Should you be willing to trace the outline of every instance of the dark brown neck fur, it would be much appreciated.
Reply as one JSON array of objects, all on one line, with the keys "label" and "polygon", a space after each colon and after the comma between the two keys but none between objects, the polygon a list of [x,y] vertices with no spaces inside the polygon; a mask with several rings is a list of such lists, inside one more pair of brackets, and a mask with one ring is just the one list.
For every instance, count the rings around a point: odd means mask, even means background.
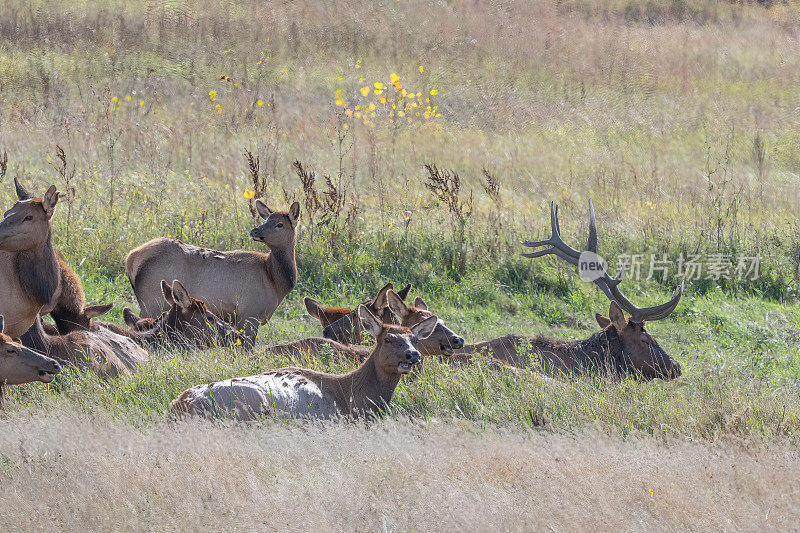
[{"label": "dark brown neck fur", "polygon": [[290,247],[286,249],[280,248],[273,248],[268,255],[267,260],[267,271],[269,278],[274,282],[274,287],[278,290],[280,297],[284,297],[295,287],[297,280],[297,271],[295,255],[295,246],[293,242]]},{"label": "dark brown neck fur", "polygon": [[61,273],[59,263],[52,245],[50,233],[45,243],[39,250],[27,252],[17,252],[15,259],[15,265],[20,285],[29,297],[40,305],[45,306],[50,304],[59,287]]}]

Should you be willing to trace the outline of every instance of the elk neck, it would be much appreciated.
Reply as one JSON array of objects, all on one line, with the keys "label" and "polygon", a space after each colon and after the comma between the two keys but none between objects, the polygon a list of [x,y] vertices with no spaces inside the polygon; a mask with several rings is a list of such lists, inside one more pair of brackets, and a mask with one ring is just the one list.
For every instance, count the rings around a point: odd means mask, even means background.
[{"label": "elk neck", "polygon": [[377,355],[382,347],[377,346],[363,364],[356,369],[344,375],[332,377],[337,404],[347,407],[347,412],[352,415],[358,416],[364,413],[376,415],[390,402],[394,392],[401,378],[399,374],[386,375],[378,370],[376,363]]},{"label": "elk neck", "polygon": [[619,376],[625,372],[622,362],[622,342],[614,328],[610,326],[595,333],[586,340],[575,342],[571,348],[572,356],[577,368],[584,370],[593,370],[601,373],[610,371]]},{"label": "elk neck", "polygon": [[295,240],[288,247],[272,247],[266,261],[266,267],[268,276],[274,284],[275,288],[282,297],[289,293],[295,287],[297,280],[297,269],[295,259]]},{"label": "elk neck", "polygon": [[52,338],[44,330],[41,317],[37,316],[37,317],[30,329],[24,334],[20,338],[22,344],[26,347],[44,354],[49,354],[52,343]]},{"label": "elk neck", "polygon": [[35,250],[16,253],[15,266],[20,284],[24,291],[38,304],[45,306],[51,303],[59,288],[61,272],[59,262],[52,245],[52,235],[48,233],[46,241],[42,246]]}]

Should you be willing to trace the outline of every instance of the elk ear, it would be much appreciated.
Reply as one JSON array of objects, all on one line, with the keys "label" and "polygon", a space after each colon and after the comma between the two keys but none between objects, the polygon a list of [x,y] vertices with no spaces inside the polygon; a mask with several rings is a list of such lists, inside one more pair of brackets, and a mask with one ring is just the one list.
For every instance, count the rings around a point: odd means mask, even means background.
[{"label": "elk ear", "polygon": [[611,321],[609,318],[602,315],[598,313],[596,313],[595,317],[597,322],[599,326],[603,329],[607,328],[611,323]]},{"label": "elk ear", "polygon": [[126,307],[123,310],[123,317],[124,321],[130,328],[134,328],[139,320],[139,318],[130,308]]},{"label": "elk ear", "polygon": [[410,328],[416,337],[421,340],[425,339],[431,335],[435,328],[438,322],[438,317],[434,315],[416,324]]},{"label": "elk ear", "polygon": [[293,225],[295,225],[300,216],[300,206],[299,202],[295,201],[291,206],[289,210],[289,214]]},{"label": "elk ear", "polygon": [[114,306],[114,303],[108,303],[106,304],[101,304],[86,306],[84,309],[84,316],[89,319],[95,318],[104,314],[111,310]]},{"label": "elk ear", "polygon": [[387,304],[392,313],[393,313],[400,319],[401,323],[409,313],[408,307],[392,289],[387,292]]},{"label": "elk ear", "polygon": [[19,200],[22,201],[30,199],[31,195],[24,187],[19,181],[17,177],[14,178],[14,183],[17,195]]},{"label": "elk ear", "polygon": [[628,321],[619,305],[613,300],[610,305],[609,313],[609,317],[614,326],[618,333],[621,333],[628,326]]},{"label": "elk ear", "polygon": [[4,319],[3,315],[0,315],[0,333],[3,333],[4,331]]},{"label": "elk ear", "polygon": [[165,280],[161,280],[161,285],[162,293],[167,303],[171,306],[175,305],[175,300],[174,300],[172,287]]},{"label": "elk ear", "polygon": [[261,199],[257,199],[255,202],[256,209],[259,214],[263,219],[267,219],[273,212]]},{"label": "elk ear", "polygon": [[374,300],[372,307],[377,310],[381,310],[388,305],[387,302],[387,293],[395,288],[392,282],[389,282],[379,291]]},{"label": "elk ear", "polygon": [[306,308],[309,314],[321,322],[322,318],[321,319],[323,309],[320,303],[314,299],[309,297],[305,297],[303,301]]},{"label": "elk ear", "polygon": [[357,309],[358,316],[365,330],[369,332],[376,339],[383,329],[383,324],[362,304],[360,304]]},{"label": "elk ear", "polygon": [[174,300],[180,307],[185,309],[189,308],[192,304],[192,299],[188,292],[185,288],[178,280],[174,280],[172,287],[172,292]]},{"label": "elk ear", "polygon": [[412,284],[408,284],[399,291],[397,291],[398,296],[404,301],[405,301],[409,294],[412,287]]},{"label": "elk ear", "polygon": [[59,198],[60,193],[56,189],[55,185],[51,185],[46,192],[44,196],[42,205],[49,219],[52,216]]},{"label": "elk ear", "polygon": [[428,310],[427,306],[422,298],[418,296],[417,298],[416,296],[414,303],[414,307],[418,308],[422,310]]}]

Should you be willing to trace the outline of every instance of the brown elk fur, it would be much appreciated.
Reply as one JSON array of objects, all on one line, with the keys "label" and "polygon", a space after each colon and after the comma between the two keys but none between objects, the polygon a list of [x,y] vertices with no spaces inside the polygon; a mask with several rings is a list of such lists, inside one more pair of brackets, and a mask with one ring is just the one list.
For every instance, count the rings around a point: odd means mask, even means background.
[{"label": "brown elk fur", "polygon": [[263,224],[251,231],[251,238],[268,245],[269,254],[253,251],[219,251],[195,247],[176,240],[163,238],[155,239],[131,251],[126,260],[126,269],[143,316],[147,318],[155,318],[167,309],[159,287],[162,279],[180,279],[190,293],[203,300],[215,315],[235,325],[236,329],[244,331],[248,347],[254,344],[259,325],[266,323],[280,303],[296,284],[297,276],[295,253],[299,215],[299,205],[296,201],[287,213],[274,212],[258,199],[256,206],[265,220]]},{"label": "brown elk fur", "polygon": [[22,344],[29,348],[39,351],[60,362],[73,365],[81,369],[92,370],[105,379],[129,374],[137,369],[147,358],[147,354],[143,349],[130,339],[100,327],[94,327],[91,331],[81,330],[74,331],[66,335],[49,335],[45,331],[40,317],[36,317],[33,327],[21,337]]},{"label": "brown elk fur", "polygon": [[[359,314],[368,329],[376,339],[375,347],[367,359],[356,369],[346,374],[338,375],[291,367],[268,372],[261,375],[198,386],[183,393],[172,403],[172,411],[180,415],[192,414],[209,415],[220,410],[243,419],[253,419],[263,413],[284,407],[289,404],[301,415],[330,417],[334,408],[341,415],[354,417],[378,415],[390,402],[394,391],[402,376],[420,361],[420,353],[412,347],[415,336],[423,339],[435,326],[436,318],[432,317],[411,329],[400,326],[383,324],[363,306],[359,306]],[[270,383],[281,383],[285,390],[274,390],[269,396],[249,396],[248,402],[259,401],[258,405],[251,403],[238,405],[247,395],[236,397],[237,387],[255,389],[261,394],[265,389],[261,382]],[[308,404],[299,405],[291,401],[292,391],[309,388],[312,383],[315,391],[319,391],[319,400],[314,405]],[[290,402],[284,401],[288,395]]]},{"label": "brown elk fur", "polygon": [[597,314],[597,320],[602,329],[583,341],[563,341],[527,335],[513,334],[491,340],[464,346],[459,354],[483,354],[518,368],[531,368],[552,376],[599,373],[615,376],[633,375],[648,379],[660,378],[667,380],[681,376],[680,365],[665,353],[644,329],[644,325],[629,321],[616,303],[610,302],[610,318]]},{"label": "brown elk fur", "polygon": [[28,330],[40,312],[49,312],[57,303],[61,289],[61,271],[58,259],[52,245],[51,221],[58,198],[58,193],[52,185],[43,198],[30,198],[26,190],[15,180],[20,201],[7,211],[0,225],[0,295],[0,314],[5,315],[6,331],[11,337],[18,337]]}]

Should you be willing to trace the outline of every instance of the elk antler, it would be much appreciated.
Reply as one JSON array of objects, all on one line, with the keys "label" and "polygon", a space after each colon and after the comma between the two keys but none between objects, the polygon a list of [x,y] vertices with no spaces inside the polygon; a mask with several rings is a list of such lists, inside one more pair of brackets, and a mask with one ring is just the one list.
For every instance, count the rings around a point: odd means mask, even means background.
[{"label": "elk antler", "polygon": [[[663,319],[673,311],[681,298],[684,286],[683,281],[673,292],[668,302],[652,307],[641,308],[632,303],[618,288],[622,280],[621,274],[612,278],[604,268],[601,276],[593,281],[609,299],[616,302],[620,307],[631,315],[631,321],[638,323]],[[551,222],[551,236],[548,240],[532,241],[524,241],[522,245],[533,248],[546,248],[521,254],[526,257],[535,258],[553,254],[578,267],[581,252],[567,245],[561,237],[558,216],[558,207],[552,201],[550,206]],[[594,207],[589,199],[590,216],[588,241],[586,250],[597,254],[598,241]]]}]

